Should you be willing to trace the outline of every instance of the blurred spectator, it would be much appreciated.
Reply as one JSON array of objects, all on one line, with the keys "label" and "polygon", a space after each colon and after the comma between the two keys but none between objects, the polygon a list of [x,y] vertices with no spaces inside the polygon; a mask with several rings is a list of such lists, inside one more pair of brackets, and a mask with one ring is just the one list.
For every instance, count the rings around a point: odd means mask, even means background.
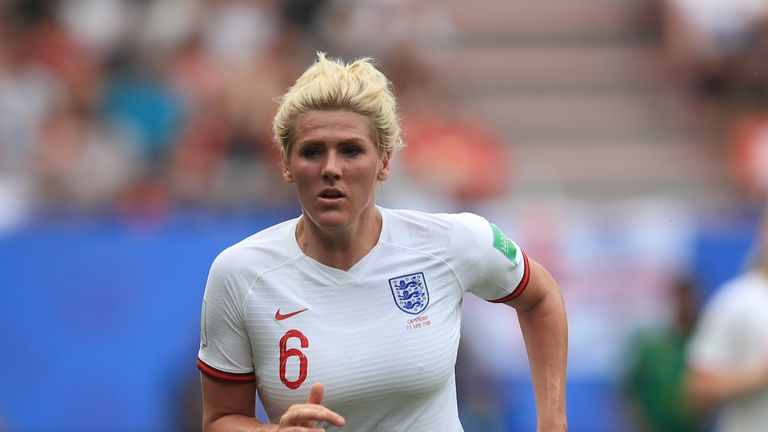
[{"label": "blurred spectator", "polygon": [[[318,25],[331,2],[330,0],[284,0],[280,2],[280,10],[283,23],[286,28],[300,33],[305,38],[311,40],[316,40],[321,37]],[[320,46],[316,46],[311,50],[321,49]]]},{"label": "blurred spectator", "polygon": [[94,121],[94,111],[69,103],[55,109],[42,123],[39,134],[37,165],[39,191],[46,204],[61,207],[75,206],[88,209],[109,207],[124,191],[140,172],[140,167],[135,150],[135,144],[131,138],[110,127],[105,123]]},{"label": "blurred spectator", "polygon": [[[407,122],[412,125],[412,163],[404,164],[414,179],[430,188],[438,181],[451,182],[445,198],[475,199],[498,190],[498,185],[485,184],[486,176],[468,176],[466,155],[482,159],[474,169],[488,173],[505,171],[482,161],[501,161],[497,140],[486,128],[441,108],[450,91],[434,78],[441,61],[429,44],[452,37],[452,23],[441,10],[427,3],[407,0],[367,0],[359,3],[342,0],[164,0],[142,1],[117,0],[25,1],[0,2],[0,204],[4,210],[0,224],[8,227],[35,208],[116,209],[125,214],[142,213],[140,208],[168,209],[177,204],[228,206],[287,206],[291,189],[276,181],[277,157],[268,131],[276,105],[271,100],[289,85],[285,77],[297,75],[316,50],[349,57],[375,56],[397,85]],[[439,168],[422,161],[424,153],[438,149],[447,155]],[[390,16],[390,26],[380,27],[382,15]]]},{"label": "blurred spectator", "polygon": [[13,20],[7,16],[0,16],[0,206],[3,210],[0,214],[0,228],[14,225],[30,211],[36,192],[37,172],[34,166],[36,154],[39,126],[51,108],[61,90],[61,85],[52,74],[40,66],[31,62],[25,54],[23,43],[25,36],[14,24]]},{"label": "blurred spectator", "polygon": [[92,56],[102,61],[106,59],[113,54],[114,50],[136,37],[134,30],[140,14],[138,3],[119,0],[69,0],[62,2],[47,2],[52,5],[57,4],[55,12],[57,20],[62,26],[69,38],[74,40]]},{"label": "blurred spectator", "polygon": [[685,83],[691,85],[697,94],[706,97],[721,96],[732,86],[747,87],[755,85],[765,86],[768,82],[765,75],[768,71],[766,57],[768,50],[768,3],[763,0],[664,0],[663,8],[664,41],[672,64]]},{"label": "blurred spectator", "polygon": [[768,112],[764,111],[745,116],[736,121],[731,135],[730,146],[731,156],[734,163],[734,172],[740,177],[749,192],[754,196],[764,198],[768,197]]},{"label": "blurred spectator", "polygon": [[134,135],[137,140],[139,154],[149,162],[161,160],[168,154],[170,146],[180,126],[182,119],[182,106],[177,96],[164,78],[162,70],[153,70],[140,54],[127,49],[117,53],[111,60],[105,85],[101,110],[110,123]]},{"label": "blurred spectator", "polygon": [[338,0],[331,3],[323,18],[322,31],[327,43],[334,47],[334,51],[339,51],[341,57],[356,57],[362,55],[372,56],[378,59],[394,54],[399,47],[408,46],[423,56],[434,60],[435,50],[427,48],[427,44],[447,40],[453,36],[453,24],[441,8],[430,2],[407,0]]},{"label": "blurred spectator", "polygon": [[670,288],[669,297],[673,305],[673,316],[670,324],[656,330],[645,332],[630,340],[630,364],[626,378],[626,390],[630,405],[630,411],[634,418],[638,431],[655,432],[675,431],[680,432],[690,432],[703,430],[699,421],[686,397],[684,382],[685,370],[685,354],[691,333],[695,325],[697,305],[697,291],[693,281],[687,278],[681,278]]},{"label": "blurred spectator", "polygon": [[510,184],[511,172],[508,153],[505,144],[488,126],[474,119],[412,117],[404,117],[404,127],[407,146],[403,152],[402,158],[411,178],[424,185],[432,193],[441,194],[465,207],[470,206],[474,203],[501,197],[507,192]]},{"label": "blurred spectator", "polygon": [[137,21],[134,37],[143,51],[152,51],[157,56],[172,56],[177,49],[184,46],[186,42],[193,38],[198,42],[202,39],[201,35],[203,28],[203,17],[206,10],[206,5],[211,3],[204,0],[155,0],[146,3],[146,8]]},{"label": "blurred spectator", "polygon": [[768,212],[766,212],[759,237],[755,263],[748,271],[727,283],[717,291],[706,306],[692,339],[688,354],[688,386],[692,403],[699,409],[718,409],[717,432],[751,432],[768,430],[768,312],[768,230]]},{"label": "blurred spectator", "polygon": [[206,49],[212,55],[215,60],[223,65],[236,65],[261,56],[272,44],[278,33],[280,23],[276,0],[216,0],[209,2],[203,23],[203,38]]}]

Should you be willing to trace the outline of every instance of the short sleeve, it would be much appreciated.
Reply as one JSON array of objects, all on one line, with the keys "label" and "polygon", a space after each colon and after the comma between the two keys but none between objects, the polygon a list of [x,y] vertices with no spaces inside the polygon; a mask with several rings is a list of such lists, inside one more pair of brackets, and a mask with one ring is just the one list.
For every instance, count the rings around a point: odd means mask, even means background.
[{"label": "short sleeve", "polygon": [[224,251],[213,263],[209,273],[202,306],[200,344],[197,364],[202,373],[216,379],[240,382],[250,382],[255,380],[250,340],[247,333],[242,310],[243,299],[247,291],[247,281],[238,280],[233,264],[233,258]]},{"label": "short sleeve", "polygon": [[452,238],[454,249],[459,255],[458,273],[465,291],[470,292],[488,301],[500,303],[514,299],[524,291],[528,283],[530,270],[527,256],[518,245],[506,236],[500,228],[480,216],[469,213],[457,214],[455,227],[452,231]]},{"label": "short sleeve", "polygon": [[732,357],[735,353],[739,352],[738,345],[742,340],[736,327],[739,321],[740,308],[728,297],[726,292],[725,295],[715,295],[704,310],[689,344],[687,352],[688,361],[692,366],[707,367],[727,367],[735,361]]}]

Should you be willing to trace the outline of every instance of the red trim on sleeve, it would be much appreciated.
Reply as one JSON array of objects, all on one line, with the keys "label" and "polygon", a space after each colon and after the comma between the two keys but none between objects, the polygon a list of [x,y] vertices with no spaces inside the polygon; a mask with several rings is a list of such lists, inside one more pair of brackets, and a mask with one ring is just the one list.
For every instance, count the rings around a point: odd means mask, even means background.
[{"label": "red trim on sleeve", "polygon": [[530,270],[529,261],[527,256],[521,249],[521,253],[523,254],[524,269],[524,273],[522,278],[517,287],[508,295],[502,298],[494,300],[488,300],[489,302],[496,303],[503,303],[511,300],[517,297],[522,294],[526,287],[529,281],[530,274]]},{"label": "red trim on sleeve", "polygon": [[198,369],[207,376],[215,379],[234,382],[246,383],[255,381],[255,376],[253,372],[249,373],[239,374],[221,371],[208,365],[198,358],[197,363]]}]

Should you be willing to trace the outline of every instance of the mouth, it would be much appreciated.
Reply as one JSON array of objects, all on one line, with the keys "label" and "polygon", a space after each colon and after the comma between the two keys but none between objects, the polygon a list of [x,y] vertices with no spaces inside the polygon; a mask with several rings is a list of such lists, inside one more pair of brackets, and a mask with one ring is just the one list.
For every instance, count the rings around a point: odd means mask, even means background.
[{"label": "mouth", "polygon": [[341,199],[346,196],[339,190],[335,188],[325,188],[319,195],[319,199],[326,201],[336,201]]}]

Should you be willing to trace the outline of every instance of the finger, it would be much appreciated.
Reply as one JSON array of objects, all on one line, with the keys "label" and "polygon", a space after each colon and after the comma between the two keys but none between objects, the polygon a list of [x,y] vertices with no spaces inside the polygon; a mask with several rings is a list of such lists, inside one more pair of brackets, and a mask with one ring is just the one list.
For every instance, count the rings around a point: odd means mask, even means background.
[{"label": "finger", "polygon": [[318,405],[322,404],[324,393],[324,387],[322,383],[316,383],[312,385],[308,398],[307,403],[310,404],[318,404]]},{"label": "finger", "polygon": [[281,432],[326,432],[326,430],[321,428],[312,428],[297,426],[291,426],[289,427],[281,427],[276,431]]},{"label": "finger", "polygon": [[281,417],[280,424],[284,426],[294,426],[298,425],[305,426],[313,426],[313,422],[323,421],[331,424],[335,426],[342,426],[346,423],[343,417],[331,410],[320,405],[312,405],[304,404],[302,405],[294,405]]},{"label": "finger", "polygon": [[321,428],[311,428],[299,426],[291,426],[287,427],[279,427],[278,432],[326,432],[326,430]]},{"label": "finger", "polygon": [[[322,383],[314,383],[311,387],[308,397],[307,403],[311,405],[321,405],[323,400],[324,392],[324,387]],[[317,426],[317,421],[308,421],[301,424],[304,426],[311,427],[313,428]]]}]

